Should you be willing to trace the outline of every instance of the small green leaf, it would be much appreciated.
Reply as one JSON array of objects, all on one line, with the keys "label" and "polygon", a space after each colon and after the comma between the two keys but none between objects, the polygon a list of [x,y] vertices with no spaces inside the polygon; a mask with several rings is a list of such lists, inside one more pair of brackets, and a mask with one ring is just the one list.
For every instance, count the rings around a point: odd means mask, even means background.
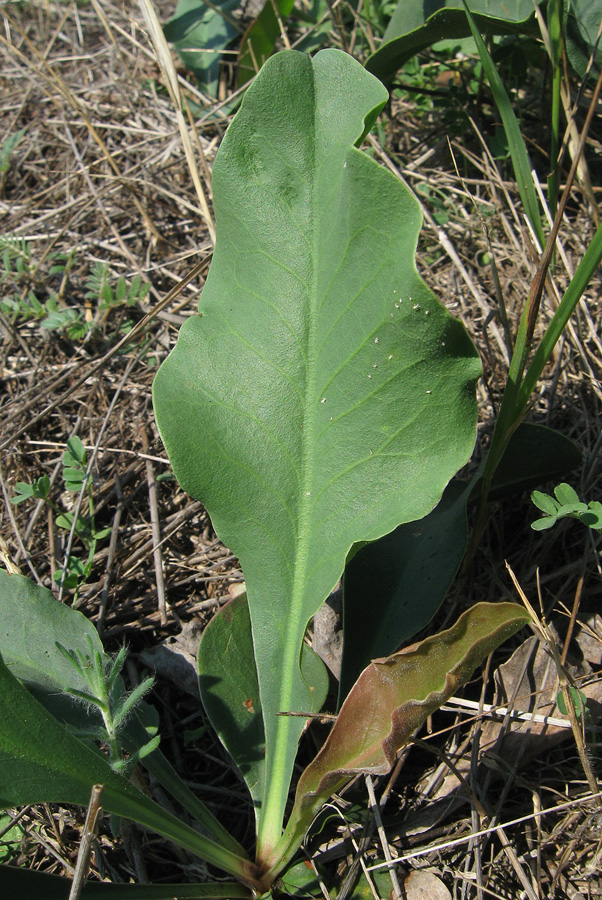
[{"label": "small green leaf", "polygon": [[557,516],[548,516],[550,517],[541,518],[531,523],[531,528],[536,531],[540,531],[547,530],[551,528],[555,525],[558,520]]},{"label": "small green leaf", "polygon": [[69,454],[71,458],[77,461],[81,465],[85,465],[87,456],[86,448],[79,437],[76,435],[67,440],[67,449],[63,455],[63,463],[66,465],[71,465],[72,463],[67,462],[65,458]]},{"label": "small green leaf", "polygon": [[0,832],[2,835],[0,838],[0,864],[8,862],[18,853],[25,833],[20,823],[15,823],[11,828],[12,817],[7,814],[0,814]]},{"label": "small green leaf", "polygon": [[66,489],[72,491],[79,491],[83,482],[85,481],[85,473],[79,468],[64,468],[62,473]]},{"label": "small green leaf", "polygon": [[56,585],[63,583],[62,584],[65,590],[77,590],[81,580],[77,574],[68,573],[63,576],[62,570],[58,570],[54,573],[53,580]]},{"label": "small green leaf", "polygon": [[556,516],[559,510],[560,506],[558,502],[554,498],[547,494],[539,491],[533,491],[531,495],[531,499],[534,505],[543,512],[551,516]]},{"label": "small green leaf", "polygon": [[17,494],[10,499],[11,504],[17,505],[34,497],[34,490],[31,484],[23,482],[18,482],[15,487]]},{"label": "small green leaf", "polygon": [[125,278],[122,276],[120,276],[117,283],[115,295],[115,299],[118,303],[122,303],[126,299],[127,293],[127,286]]},{"label": "small green leaf", "polygon": [[114,726],[117,728],[132,711],[134,708],[152,688],[154,683],[154,677],[150,676],[145,679],[126,697],[118,711],[115,714],[113,720]]},{"label": "small green leaf", "polygon": [[582,523],[595,530],[602,529],[602,503],[595,501],[590,501],[587,511],[580,514],[579,518]]},{"label": "small green leaf", "polygon": [[581,502],[579,497],[575,490],[569,485],[565,483],[559,483],[554,489],[554,493],[561,506],[570,506]]},{"label": "small green leaf", "polygon": [[161,739],[159,734],[154,737],[148,743],[139,748],[132,756],[129,761],[132,762],[139,762],[158,749]]},{"label": "small green leaf", "polygon": [[39,499],[46,500],[50,491],[50,479],[48,475],[44,475],[34,481],[32,487],[34,498]]},{"label": "small green leaf", "polygon": [[140,274],[136,274],[132,280],[130,284],[129,293],[129,300],[130,302],[138,296],[141,286],[141,278]]},{"label": "small green leaf", "polygon": [[[573,703],[577,719],[580,723],[585,713],[586,720],[589,714],[587,707],[587,699],[586,695],[575,687],[569,686],[570,693]],[[564,696],[562,690],[557,693],[556,702],[558,709],[563,716],[567,716],[568,712]]]}]

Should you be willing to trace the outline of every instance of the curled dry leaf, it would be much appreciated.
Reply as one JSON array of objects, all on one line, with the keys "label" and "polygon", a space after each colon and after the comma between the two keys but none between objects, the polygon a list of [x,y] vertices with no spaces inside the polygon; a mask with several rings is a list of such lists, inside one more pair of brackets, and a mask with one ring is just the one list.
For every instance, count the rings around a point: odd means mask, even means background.
[{"label": "curled dry leaf", "polygon": [[[495,673],[495,693],[493,706],[512,709],[515,714],[526,713],[539,717],[535,720],[508,719],[504,716],[486,718],[481,727],[479,742],[481,761],[493,775],[506,778],[508,768],[523,767],[562,742],[574,739],[566,716],[557,709],[556,702],[559,688],[556,670],[550,654],[535,635],[525,640]],[[470,756],[466,755],[456,762],[456,772],[447,775],[432,798],[433,802],[424,819],[419,815],[413,822],[413,829],[420,830],[431,826],[442,816],[449,814],[450,807],[463,802],[467,797],[456,773],[468,778],[471,765]],[[578,665],[570,667],[571,674],[585,696],[589,713],[594,722],[600,721],[602,705],[602,685],[598,679],[582,681],[591,671],[587,653],[593,655],[599,645],[594,634],[584,627],[575,638],[576,649],[583,653],[583,659]],[[559,719],[567,720],[566,728],[554,723]],[[545,717],[552,717],[552,721],[545,721]]]},{"label": "curled dry leaf", "polygon": [[451,895],[448,889],[440,877],[431,870],[413,870],[404,880],[404,889],[407,900],[451,900]]},{"label": "curled dry leaf", "polygon": [[280,858],[283,846],[293,845],[300,833],[306,831],[315,815],[329,796],[357,774],[383,775],[391,770],[397,752],[430,715],[467,681],[478,664],[502,642],[530,620],[523,607],[510,603],[480,603],[465,612],[450,629],[428,638],[386,658],[374,660],[362,673],[345,701],[329,736],[314,761],[306,768],[299,781],[293,811],[277,853]]}]

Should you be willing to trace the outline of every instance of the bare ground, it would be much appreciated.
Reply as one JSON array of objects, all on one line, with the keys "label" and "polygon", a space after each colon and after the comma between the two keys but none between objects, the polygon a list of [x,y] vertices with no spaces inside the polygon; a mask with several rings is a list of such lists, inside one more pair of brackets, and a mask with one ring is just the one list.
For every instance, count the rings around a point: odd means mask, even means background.
[{"label": "bare ground", "polygon": [[[179,325],[194,312],[204,269],[146,324],[142,318],[212,251],[211,224],[186,162],[174,112],[137,6],[100,0],[81,5],[38,2],[3,4],[0,38],[0,135],[23,134],[0,181],[0,238],[4,255],[0,270],[1,300],[20,298],[20,313],[4,306],[0,315],[1,548],[6,560],[47,587],[63,564],[68,536],[40,501],[10,505],[18,483],[49,475],[55,505],[68,511],[75,500],[61,489],[61,458],[69,437],[79,435],[93,458],[96,527],[111,529],[95,554],[92,572],[77,594],[76,605],[97,624],[109,651],[125,639],[131,649],[128,673],[133,682],[144,674],[142,655],[193,622],[202,627],[243,581],[236,559],[217,540],[202,505],[186,497],[169,477],[170,469],[154,423],[149,389],[158,366],[173,346]],[[509,753],[498,746],[499,729],[485,716],[454,706],[434,717],[430,731],[404,753],[390,783],[385,782],[384,833],[401,878],[418,871],[437,874],[454,897],[600,897],[601,814],[568,728],[561,742],[541,740],[541,727],[533,724]],[[514,329],[537,265],[509,166],[494,162],[488,149],[493,117],[476,94],[467,120],[446,77],[434,82],[434,103],[418,105],[410,92],[395,100],[371,152],[395,171],[423,198],[426,218],[418,258],[422,275],[445,305],[465,322],[483,357],[484,377],[479,386],[480,448],[486,447],[505,380],[509,352],[498,312],[501,296]],[[544,610],[559,628],[558,646],[599,705],[602,633],[597,615],[602,590],[598,537],[571,521],[542,536],[528,528],[535,514],[526,494],[496,505],[471,571],[457,583],[436,622],[443,626],[471,602],[517,597],[503,562],[508,560],[528,596],[535,602],[538,569]],[[587,500],[600,498],[601,401],[600,280],[596,277],[536,392],[530,418],[558,429],[581,447],[584,466],[567,478]],[[250,842],[245,793],[209,732],[185,741],[204,722],[199,703],[160,674],[154,696],[162,721],[163,748],[183,775],[244,842]],[[120,880],[194,881],[205,876],[197,861],[132,827],[122,850],[104,826],[90,877]],[[79,811],[41,806],[20,814],[24,836],[13,862],[69,875],[76,856],[82,820]],[[312,848],[344,884],[356,856],[367,867],[384,856],[363,783],[342,798],[339,828],[331,827],[330,845]],[[545,324],[593,235],[598,211],[576,188],[561,235],[562,250],[541,320]],[[189,131],[202,187],[210,202],[210,167],[228,122],[225,116],[198,115]],[[107,265],[115,288],[118,276],[150,283],[150,294],[140,302],[103,310],[88,281],[97,264]],[[545,172],[546,127],[540,111],[545,95],[531,86],[520,100],[537,167]],[[22,313],[31,291],[42,305],[55,294],[58,312],[75,309],[82,334],[39,326],[42,316]],[[495,670],[512,654],[512,645],[496,656],[466,691],[465,697],[492,703]],[[600,167],[599,122],[595,123],[586,153],[596,198]],[[550,711],[556,687],[540,677],[526,703]],[[594,727],[585,734],[595,778],[598,732]],[[509,693],[520,674],[533,660],[508,664]],[[191,101],[204,103],[183,69],[180,83]],[[119,337],[138,322],[141,332],[112,353]],[[476,762],[489,740],[493,746],[477,776]],[[566,626],[573,613],[576,625],[565,648]],[[464,771],[462,784],[452,783],[454,769]],[[436,882],[429,881],[424,896],[435,896]]]}]

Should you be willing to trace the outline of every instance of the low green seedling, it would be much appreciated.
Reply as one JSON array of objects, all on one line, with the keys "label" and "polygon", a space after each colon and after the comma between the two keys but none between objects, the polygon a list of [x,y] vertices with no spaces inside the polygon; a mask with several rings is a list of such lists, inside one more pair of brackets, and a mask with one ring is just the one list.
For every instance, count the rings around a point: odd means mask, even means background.
[{"label": "low green seedling", "polygon": [[31,273],[33,256],[31,246],[27,240],[11,234],[0,235],[0,256],[2,263],[0,270],[0,282],[4,284],[11,281],[22,282],[28,279]]},{"label": "low green seedling", "polygon": [[87,552],[85,560],[69,552],[64,568],[55,572],[55,581],[66,589],[75,591],[76,599],[78,590],[91,573],[98,543],[110,535],[112,528],[98,529],[95,522],[93,486],[91,474],[87,470],[87,452],[80,438],[75,436],[67,440],[67,448],[63,454],[62,480],[65,491],[75,494],[85,494],[88,505],[88,515],[75,514],[58,506],[50,497],[50,479],[46,474],[30,483],[18,482],[15,487],[16,493],[11,499],[13,506],[32,499],[42,500],[55,514],[55,522],[58,527],[75,535],[83,545]]},{"label": "low green seedling", "polygon": [[85,634],[86,653],[79,649],[66,649],[58,640],[55,647],[71,665],[85,686],[83,690],[68,685],[64,692],[99,713],[102,719],[101,726],[71,730],[77,737],[91,739],[107,746],[109,764],[113,770],[124,774],[134,765],[158,747],[161,738],[157,735],[133,753],[126,756],[123,751],[123,739],[122,732],[129,716],[153,687],[154,677],[147,677],[129,694],[125,694],[120,676],[126,657],[126,648],[122,647],[114,659],[108,658],[94,646],[90,634]]},{"label": "low green seedling", "polygon": [[[95,333],[111,312],[118,309],[127,309],[145,301],[150,291],[150,284],[142,281],[141,275],[136,275],[129,284],[123,275],[117,279],[106,263],[96,263],[85,281],[84,305],[66,305],[63,298],[66,292],[69,277],[75,261],[76,252],[51,254],[51,264],[47,270],[49,278],[60,274],[61,282],[58,291],[49,289],[40,272],[30,244],[27,240],[8,234],[0,237],[0,283],[11,287],[15,292],[0,298],[0,311],[9,316],[12,321],[36,322],[42,330],[65,334],[71,341],[81,341]],[[121,330],[126,333],[131,329],[132,323],[126,320],[120,323]]]},{"label": "low green seedling", "polygon": [[531,523],[531,529],[538,531],[550,529],[560,520],[564,518],[574,518],[591,529],[597,531],[602,531],[602,504],[598,501],[582,502],[574,489],[566,483],[561,483],[554,488],[554,496],[538,491],[532,491],[531,498],[533,504],[545,515]]},{"label": "low green seedling", "polygon": [[25,130],[23,129],[15,132],[4,139],[0,145],[0,185],[4,183],[4,179],[10,168],[12,155],[25,135]]},{"label": "low green seedling", "polygon": [[102,313],[120,306],[130,307],[145,300],[150,290],[150,283],[143,283],[140,275],[136,275],[129,284],[123,276],[119,277],[115,286],[112,285],[113,277],[108,265],[101,263],[97,263],[85,282],[88,288],[84,298],[95,300],[98,304],[98,310]]}]

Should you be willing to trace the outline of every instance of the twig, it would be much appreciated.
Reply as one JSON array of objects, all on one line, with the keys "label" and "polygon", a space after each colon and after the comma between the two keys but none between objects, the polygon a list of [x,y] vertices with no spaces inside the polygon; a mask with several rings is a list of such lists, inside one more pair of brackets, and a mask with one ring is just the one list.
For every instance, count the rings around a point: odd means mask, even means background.
[{"label": "twig", "polygon": [[[372,777],[368,774],[365,778],[369,799],[369,806],[373,814],[382,848],[385,861],[392,862],[392,859],[387,838],[383,826],[379,805],[376,800],[373,781]],[[389,871],[390,876],[393,887],[391,894],[393,900],[400,900],[403,895],[397,874],[392,866]]]},{"label": "twig", "polygon": [[161,625],[165,626],[167,622],[166,600],[163,571],[163,563],[161,547],[161,535],[157,499],[157,489],[153,466],[151,461],[147,459],[145,462],[148,487],[153,545],[153,553],[159,613]]},{"label": "twig", "polygon": [[95,784],[92,788],[88,809],[81,841],[78,851],[77,861],[68,900],[79,900],[87,875],[93,840],[99,816],[102,809],[100,804],[103,785]]},{"label": "twig", "polygon": [[122,513],[124,508],[123,495],[121,489],[121,483],[117,472],[115,472],[115,491],[117,498],[117,504],[113,521],[108,553],[105,578],[102,590],[99,613],[96,622],[96,627],[100,637],[103,633],[108,601],[108,592],[112,582],[113,568]]},{"label": "twig", "polygon": [[184,115],[182,99],[180,88],[173,60],[158,18],[152,3],[148,0],[139,0],[140,7],[152,41],[157,57],[157,61],[162,71],[167,88],[175,108],[177,122],[187,163],[190,173],[212,242],[215,243],[215,226],[209,208],[206,196],[197,167],[189,132]]},{"label": "twig", "polygon": [[499,828],[507,829],[513,826],[537,819],[550,813],[557,813],[569,808],[587,803],[594,800],[599,802],[602,797],[602,791],[578,799],[567,801],[554,807],[550,807],[510,820],[499,825],[494,825],[478,832],[474,832],[439,844],[430,845],[396,858],[391,863],[385,862],[372,865],[368,867],[368,872],[386,868],[392,865],[399,865],[405,862],[448,849],[469,843],[476,838],[490,835],[497,832]]}]

